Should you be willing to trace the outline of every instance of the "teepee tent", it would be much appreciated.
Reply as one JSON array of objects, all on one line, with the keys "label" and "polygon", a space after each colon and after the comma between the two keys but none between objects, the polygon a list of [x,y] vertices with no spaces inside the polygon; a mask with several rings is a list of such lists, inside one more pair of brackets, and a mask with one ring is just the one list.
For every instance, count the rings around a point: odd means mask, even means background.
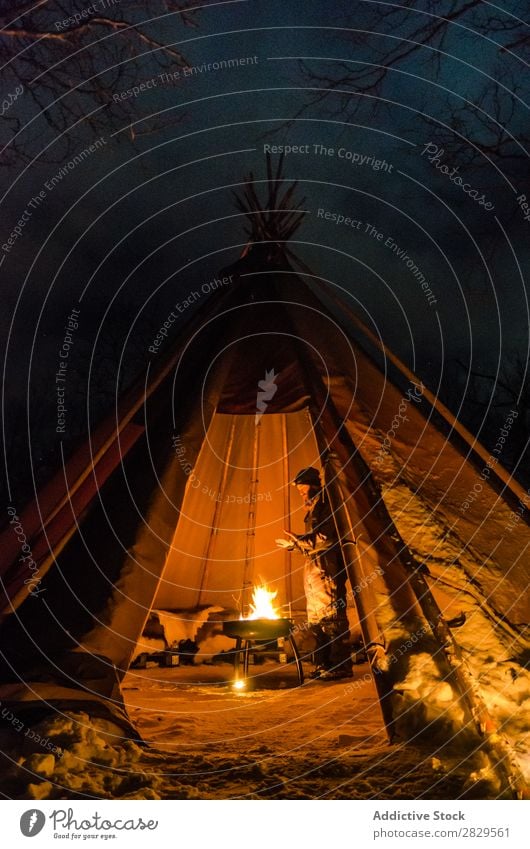
[{"label": "teepee tent", "polygon": [[[428,720],[448,716],[451,723],[474,724],[506,785],[520,796],[524,779],[510,739],[502,735],[489,692],[496,688],[493,670],[489,690],[479,682],[484,656],[501,651],[512,665],[526,649],[530,606],[525,551],[530,542],[530,529],[521,521],[513,533],[500,534],[514,512],[518,489],[493,462],[482,476],[480,503],[468,500],[484,465],[483,451],[394,356],[390,357],[328,283],[298,264],[286,246],[302,219],[301,205],[293,206],[295,186],[285,190],[279,171],[273,176],[269,163],[268,199],[261,205],[254,180],[250,179],[240,203],[250,222],[249,241],[239,260],[204,287],[200,304],[164,361],[162,348],[153,357],[144,379],[121,399],[117,411],[90,434],[87,442],[20,516],[14,515],[3,533],[3,691],[13,700],[67,704],[119,705],[119,689],[152,611],[174,616],[211,609],[221,618],[245,610],[252,585],[265,581],[276,593],[279,606],[298,622],[305,618],[301,560],[273,545],[286,527],[302,530],[302,510],[289,485],[299,467],[323,468],[348,570],[350,618],[359,628],[369,655],[387,727],[392,734],[399,713],[415,704]],[[32,571],[21,558],[19,528],[30,546]]]}]

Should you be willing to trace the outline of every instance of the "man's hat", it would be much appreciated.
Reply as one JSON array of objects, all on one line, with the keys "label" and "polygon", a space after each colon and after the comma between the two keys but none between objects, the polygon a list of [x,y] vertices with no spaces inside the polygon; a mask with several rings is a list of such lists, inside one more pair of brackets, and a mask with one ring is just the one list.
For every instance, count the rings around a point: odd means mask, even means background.
[{"label": "man's hat", "polygon": [[306,467],[299,471],[293,481],[293,485],[306,484],[313,486],[320,487],[321,485],[320,473],[315,467]]}]

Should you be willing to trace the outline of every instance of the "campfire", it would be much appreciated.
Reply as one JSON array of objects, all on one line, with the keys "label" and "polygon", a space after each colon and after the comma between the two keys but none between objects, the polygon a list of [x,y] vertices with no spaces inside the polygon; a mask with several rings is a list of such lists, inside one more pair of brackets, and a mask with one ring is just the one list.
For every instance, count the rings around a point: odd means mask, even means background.
[{"label": "campfire", "polygon": [[[260,652],[268,647],[269,651],[277,651],[279,638],[286,638],[290,643],[298,673],[298,679],[300,686],[304,680],[302,666],[292,632],[292,621],[288,618],[283,618],[278,610],[273,606],[278,592],[270,589],[264,584],[254,587],[250,607],[250,611],[247,617],[234,620],[224,620],[223,625],[223,631],[224,635],[236,640],[235,661],[235,675],[233,686],[235,690],[243,690],[247,687],[248,675],[249,655],[252,645],[256,651],[256,644],[261,644]],[[243,676],[239,674],[240,652],[243,652]]]},{"label": "campfire", "polygon": [[250,606],[250,613],[247,618],[251,620],[264,619],[279,619],[280,615],[274,607],[273,602],[277,595],[277,591],[272,591],[268,589],[266,585],[254,587],[252,599]]},{"label": "campfire", "polygon": [[274,639],[285,636],[290,632],[290,620],[282,617],[279,611],[274,605],[274,601],[278,595],[277,591],[271,590],[264,584],[254,586],[250,607],[250,611],[246,617],[240,616],[239,620],[231,620],[223,622],[223,631],[225,635],[236,639],[249,640],[260,640]]}]

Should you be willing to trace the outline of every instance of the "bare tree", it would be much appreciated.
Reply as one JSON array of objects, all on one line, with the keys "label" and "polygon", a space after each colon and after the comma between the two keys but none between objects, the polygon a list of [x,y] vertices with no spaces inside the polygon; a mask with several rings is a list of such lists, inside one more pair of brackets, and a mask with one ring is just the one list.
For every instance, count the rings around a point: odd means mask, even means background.
[{"label": "bare tree", "polygon": [[[30,160],[50,144],[46,154],[48,159],[59,162],[75,146],[76,130],[89,125],[95,133],[121,126],[131,115],[129,101],[113,98],[112,93],[130,89],[141,81],[165,71],[172,73],[188,64],[177,44],[184,26],[197,26],[196,10],[203,0],[194,0],[192,12],[190,2],[159,0],[149,3],[114,0],[76,0],[72,3],[59,0],[21,1],[0,0],[0,63],[2,83],[3,150],[0,162],[5,165],[21,158]],[[156,125],[147,123],[144,132]],[[140,110],[135,102],[135,115]]]},{"label": "bare tree", "polygon": [[416,106],[409,127],[404,113],[400,113],[400,129],[417,137],[419,119],[429,128],[429,137],[461,161],[473,162],[474,166],[487,164],[488,157],[505,165],[526,158],[530,143],[525,103],[528,92],[527,69],[530,58],[530,29],[524,19],[528,12],[527,2],[516,0],[508,10],[482,0],[441,2],[437,0],[405,0],[399,4],[385,3],[355,4],[351,11],[345,11],[342,21],[345,61],[302,61],[301,69],[307,83],[315,88],[302,110],[312,107],[324,108],[332,115],[354,121],[365,118],[373,120],[392,107],[388,103],[399,88],[399,100],[406,102],[410,97]]}]

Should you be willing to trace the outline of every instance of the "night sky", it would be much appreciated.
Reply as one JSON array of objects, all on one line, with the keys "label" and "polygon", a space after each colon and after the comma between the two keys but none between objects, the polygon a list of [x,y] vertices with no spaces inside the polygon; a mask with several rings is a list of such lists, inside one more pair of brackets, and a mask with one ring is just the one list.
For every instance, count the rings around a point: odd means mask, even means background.
[{"label": "night sky", "polygon": [[[529,198],[525,72],[529,53],[523,2],[508,3],[508,10],[472,2],[407,3],[404,12],[373,2],[258,0],[200,4],[186,25],[167,3],[51,3],[16,20],[19,3],[0,3],[2,25],[49,34],[40,38],[3,34],[2,211],[0,222],[5,423],[10,499],[27,497],[31,482],[29,455],[39,481],[53,468],[61,442],[67,450],[86,429],[85,397],[91,397],[95,419],[111,406],[114,394],[165,353],[197,306],[187,303],[157,355],[147,350],[168,312],[236,260],[245,244],[244,221],[232,197],[249,172],[264,180],[266,148],[277,161],[280,146],[291,147],[284,164],[285,178],[297,181],[307,214],[290,247],[317,275],[329,281],[408,366],[456,406],[468,403],[466,380],[470,372],[494,374],[527,356],[529,327],[527,293]],[[56,374],[67,358],[65,432],[56,433]],[[484,383],[486,402],[498,392],[495,383]],[[108,21],[134,23],[136,30],[114,28]],[[31,450],[26,439],[28,397]],[[48,36],[69,33],[68,42]],[[67,338],[68,358],[60,353]]]}]

